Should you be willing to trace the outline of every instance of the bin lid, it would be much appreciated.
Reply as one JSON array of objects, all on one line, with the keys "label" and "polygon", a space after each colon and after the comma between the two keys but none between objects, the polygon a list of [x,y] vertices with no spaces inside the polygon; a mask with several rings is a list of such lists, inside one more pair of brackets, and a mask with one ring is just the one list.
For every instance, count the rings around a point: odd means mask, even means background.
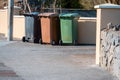
[{"label": "bin lid", "polygon": [[69,17],[72,18],[81,16],[77,13],[63,13],[59,15],[60,19],[62,17]]},{"label": "bin lid", "polygon": [[60,16],[56,13],[42,13],[38,15],[41,17],[53,17]]},{"label": "bin lid", "polygon": [[34,12],[30,13],[25,13],[22,15],[27,16],[38,16],[39,12]]}]

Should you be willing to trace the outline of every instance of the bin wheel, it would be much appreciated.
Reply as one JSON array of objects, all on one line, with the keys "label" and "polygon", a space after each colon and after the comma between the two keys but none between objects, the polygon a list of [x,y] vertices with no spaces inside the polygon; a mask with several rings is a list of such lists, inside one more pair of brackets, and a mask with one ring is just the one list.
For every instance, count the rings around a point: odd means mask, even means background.
[{"label": "bin wheel", "polygon": [[54,40],[52,40],[51,43],[51,45],[55,45],[56,44]]},{"label": "bin wheel", "polygon": [[24,42],[26,41],[25,36],[22,38],[23,43]]},{"label": "bin wheel", "polygon": [[39,42],[38,39],[34,39],[34,43],[38,43]]},{"label": "bin wheel", "polygon": [[59,40],[59,45],[62,45],[62,40]]},{"label": "bin wheel", "polygon": [[31,38],[27,38],[26,42],[29,42],[29,39]]},{"label": "bin wheel", "polygon": [[42,44],[42,39],[39,39],[39,43]]},{"label": "bin wheel", "polygon": [[73,43],[75,45],[77,45],[77,40],[74,40]]}]

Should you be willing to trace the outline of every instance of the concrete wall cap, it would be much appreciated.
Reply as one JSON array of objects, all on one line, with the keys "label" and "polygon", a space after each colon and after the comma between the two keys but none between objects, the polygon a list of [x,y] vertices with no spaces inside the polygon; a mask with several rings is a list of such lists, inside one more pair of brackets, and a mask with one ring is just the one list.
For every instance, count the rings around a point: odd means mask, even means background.
[{"label": "concrete wall cap", "polygon": [[7,10],[1,9],[0,8],[0,12],[5,12]]},{"label": "concrete wall cap", "polygon": [[16,18],[24,18],[24,16],[18,15],[13,16]]},{"label": "concrete wall cap", "polygon": [[106,4],[102,4],[94,6],[94,8],[97,8],[95,9],[100,8],[120,8],[120,5],[113,4],[107,3]]},{"label": "concrete wall cap", "polygon": [[78,19],[82,19],[91,20],[96,20],[96,17],[81,17]]},{"label": "concrete wall cap", "polygon": [[[14,9],[20,9],[22,8],[18,6],[14,6]],[[8,6],[5,6],[4,9],[8,9]]]}]

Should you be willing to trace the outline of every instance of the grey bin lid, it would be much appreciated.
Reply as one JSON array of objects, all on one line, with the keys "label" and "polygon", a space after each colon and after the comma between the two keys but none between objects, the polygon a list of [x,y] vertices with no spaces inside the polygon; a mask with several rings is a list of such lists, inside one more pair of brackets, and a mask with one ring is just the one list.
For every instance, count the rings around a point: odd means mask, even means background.
[{"label": "grey bin lid", "polygon": [[39,14],[39,12],[34,12],[30,13],[26,13],[22,15],[27,16],[32,16],[30,17],[34,16],[38,16]]}]

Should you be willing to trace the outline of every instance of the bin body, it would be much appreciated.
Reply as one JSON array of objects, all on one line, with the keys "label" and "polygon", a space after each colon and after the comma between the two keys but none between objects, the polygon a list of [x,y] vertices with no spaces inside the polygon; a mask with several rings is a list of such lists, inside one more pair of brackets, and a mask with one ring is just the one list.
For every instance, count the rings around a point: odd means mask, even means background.
[{"label": "bin body", "polygon": [[23,38],[24,43],[25,41],[30,42],[39,43],[39,41],[41,38],[41,31],[40,33],[41,30],[40,25],[40,21],[38,15],[39,14],[35,14],[31,13],[32,14],[24,14],[25,18],[25,36]]},{"label": "bin body", "polygon": [[42,43],[52,44],[55,45],[53,44],[58,44],[59,43],[60,35],[60,23],[58,14],[52,13],[43,13],[38,16],[40,16],[41,26],[41,31],[42,39]]},{"label": "bin body", "polygon": [[78,36],[78,30],[77,32],[78,25],[78,21],[79,15],[76,13],[70,13],[68,14],[60,14],[60,21],[61,27],[60,25],[61,33],[61,39],[62,43],[66,43],[77,44]]}]

